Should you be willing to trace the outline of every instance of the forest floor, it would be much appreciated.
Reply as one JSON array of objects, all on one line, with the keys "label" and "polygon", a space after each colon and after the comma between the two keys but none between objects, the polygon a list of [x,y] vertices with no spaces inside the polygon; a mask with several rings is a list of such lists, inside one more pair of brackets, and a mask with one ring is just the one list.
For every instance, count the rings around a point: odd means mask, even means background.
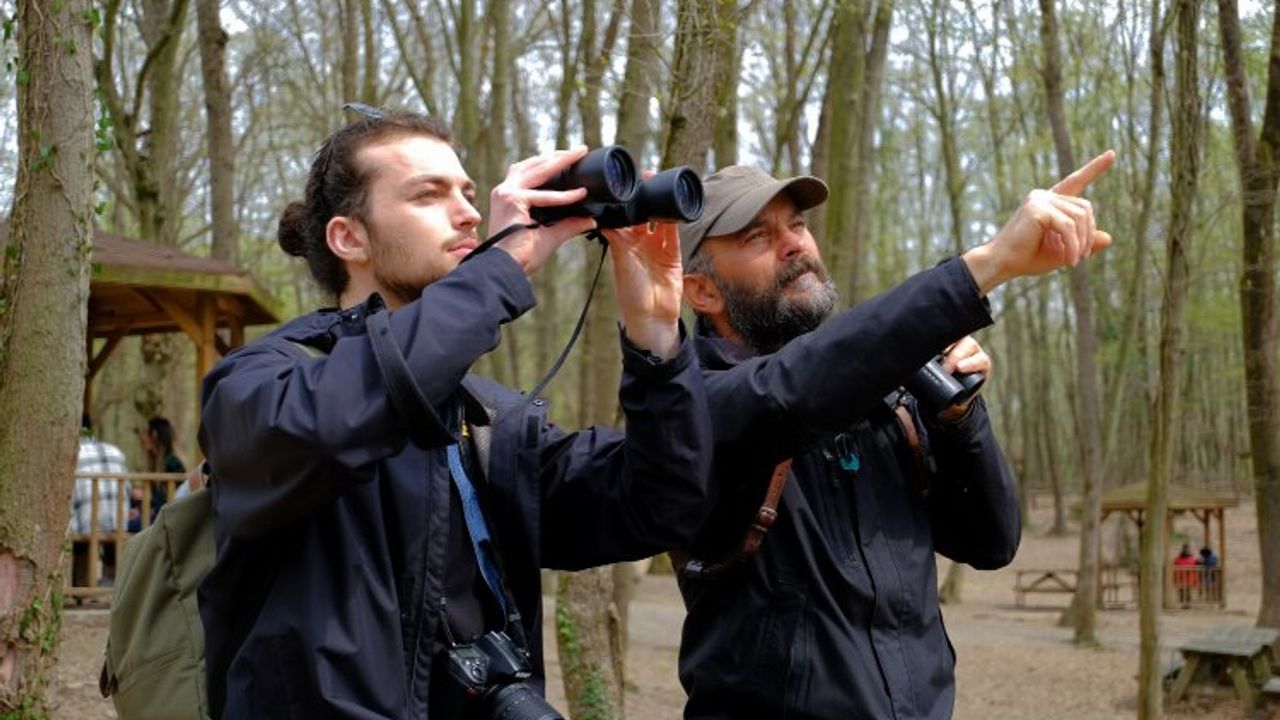
[{"label": "forest floor", "polygon": [[[1056,627],[1068,594],[1028,595],[1028,608],[1016,608],[1013,588],[1017,568],[1074,568],[1078,552],[1077,536],[1050,537],[1051,510],[1043,499],[1023,537],[1023,542],[1012,566],[995,572],[965,572],[962,603],[944,607],[945,620],[958,656],[956,719],[967,720],[1035,717],[1039,720],[1099,720],[1137,716],[1138,627],[1137,608],[1100,612],[1097,647],[1082,649],[1072,645],[1072,629]],[[635,720],[679,719],[684,697],[676,676],[676,656],[684,612],[672,577],[650,574],[640,579],[631,611],[630,644],[627,660],[627,715]],[[1173,660],[1178,645],[1221,623],[1252,625],[1260,603],[1260,567],[1255,509],[1250,501],[1227,511],[1226,586],[1227,610],[1178,610],[1163,615],[1162,660]],[[106,633],[106,611],[77,609],[66,613],[58,664],[50,694],[53,720],[85,720],[116,717],[110,703],[98,697],[97,683]],[[1246,718],[1242,705],[1227,695],[1188,692],[1188,698],[1169,711],[1169,718]],[[543,630],[547,648],[548,694],[555,707],[566,709],[550,622]],[[1188,534],[1194,548],[1200,543],[1198,525],[1180,521],[1175,531]],[[1253,717],[1280,720],[1280,711],[1275,704]],[[553,618],[553,598],[547,596],[544,617]],[[1103,533],[1108,541],[1115,538],[1110,521]],[[943,560],[938,575],[944,578],[947,568]]]}]

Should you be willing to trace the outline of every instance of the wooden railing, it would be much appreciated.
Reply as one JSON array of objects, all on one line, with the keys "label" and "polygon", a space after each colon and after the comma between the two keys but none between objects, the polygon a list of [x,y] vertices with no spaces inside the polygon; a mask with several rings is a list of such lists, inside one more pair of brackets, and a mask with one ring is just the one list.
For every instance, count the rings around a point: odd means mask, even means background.
[{"label": "wooden railing", "polygon": [[[88,480],[91,485],[88,533],[69,532],[68,539],[72,549],[71,566],[65,574],[65,596],[80,601],[87,598],[109,597],[113,587],[101,583],[105,570],[111,571],[110,577],[114,577],[114,566],[118,565],[125,541],[136,532],[130,532],[130,490],[141,488],[138,523],[138,531],[149,526],[152,519],[152,489],[158,486],[164,488],[166,501],[173,501],[176,490],[187,476],[179,473],[81,473],[76,475],[77,484]],[[114,532],[101,531],[101,500],[104,486],[110,483],[115,484]]]},{"label": "wooden railing", "polygon": [[1220,565],[1209,566],[1201,565],[1177,565],[1169,564],[1166,569],[1171,581],[1166,586],[1171,594],[1165,605],[1173,608],[1207,607],[1224,607],[1225,568]]}]

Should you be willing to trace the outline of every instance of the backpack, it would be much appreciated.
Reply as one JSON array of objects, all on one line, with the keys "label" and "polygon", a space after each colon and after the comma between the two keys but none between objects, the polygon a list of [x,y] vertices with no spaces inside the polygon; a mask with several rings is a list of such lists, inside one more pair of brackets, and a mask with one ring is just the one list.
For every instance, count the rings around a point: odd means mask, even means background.
[{"label": "backpack", "polygon": [[[204,632],[197,601],[197,588],[215,563],[214,517],[208,465],[202,462],[194,472],[204,474],[205,486],[186,497],[162,506],[153,524],[126,541],[115,581],[105,658],[98,684],[103,698],[111,697],[121,720],[171,720],[176,718],[210,720],[206,689]],[[309,357],[322,357],[326,351],[294,340],[288,343]]]},{"label": "backpack", "polygon": [[107,648],[99,684],[103,697],[111,697],[121,719],[209,718],[205,687],[204,634],[197,604],[197,587],[215,562],[212,498],[207,486],[162,507],[153,524],[126,542],[112,600]]}]

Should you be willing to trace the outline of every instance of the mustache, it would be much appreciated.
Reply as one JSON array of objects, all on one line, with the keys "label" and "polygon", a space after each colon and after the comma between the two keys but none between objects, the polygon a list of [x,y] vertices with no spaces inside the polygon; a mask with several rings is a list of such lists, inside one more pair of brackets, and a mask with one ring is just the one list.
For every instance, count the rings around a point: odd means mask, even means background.
[{"label": "mustache", "polygon": [[775,287],[781,289],[808,272],[813,272],[824,284],[830,278],[823,264],[815,258],[803,255],[798,257],[782,269],[775,278]]}]

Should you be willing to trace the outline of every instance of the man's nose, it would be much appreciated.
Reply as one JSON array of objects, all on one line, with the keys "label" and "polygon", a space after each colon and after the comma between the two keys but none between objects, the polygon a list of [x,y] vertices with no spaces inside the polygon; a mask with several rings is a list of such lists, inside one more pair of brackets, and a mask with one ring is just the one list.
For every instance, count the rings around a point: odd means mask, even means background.
[{"label": "man's nose", "polygon": [[778,247],[779,260],[788,261],[803,253],[805,246],[805,238],[803,232],[798,232],[790,228],[786,228],[779,234]]},{"label": "man's nose", "polygon": [[454,219],[455,227],[469,229],[478,226],[481,220],[481,215],[472,203],[464,196],[459,194],[455,202]]}]

